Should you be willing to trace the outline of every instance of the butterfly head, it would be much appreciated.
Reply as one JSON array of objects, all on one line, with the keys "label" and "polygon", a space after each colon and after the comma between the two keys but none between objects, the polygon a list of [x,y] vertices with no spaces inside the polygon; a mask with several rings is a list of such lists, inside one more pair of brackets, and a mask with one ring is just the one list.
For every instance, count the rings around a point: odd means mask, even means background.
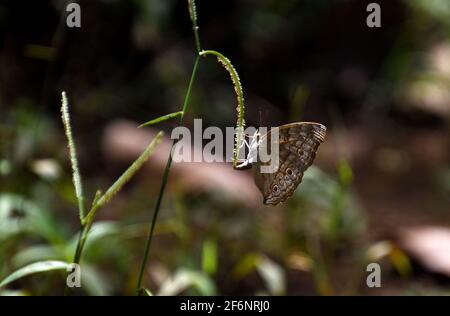
[{"label": "butterfly head", "polygon": [[251,168],[254,163],[256,162],[258,149],[260,134],[258,130],[256,130],[254,134],[251,136],[247,136],[250,138],[248,143],[245,139],[242,143],[241,147],[246,146],[247,146],[249,152],[248,153],[247,157],[239,162],[241,163],[234,168],[239,169],[246,169]]}]

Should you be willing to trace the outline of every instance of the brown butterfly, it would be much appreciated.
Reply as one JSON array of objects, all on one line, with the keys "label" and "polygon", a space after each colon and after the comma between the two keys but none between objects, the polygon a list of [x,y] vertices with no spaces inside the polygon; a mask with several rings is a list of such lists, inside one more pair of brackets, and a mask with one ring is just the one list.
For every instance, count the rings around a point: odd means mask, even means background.
[{"label": "brown butterfly", "polygon": [[[241,169],[250,168],[254,165],[253,171],[255,183],[263,195],[263,199],[264,204],[276,205],[281,202],[292,196],[295,190],[302,180],[303,175],[306,170],[312,163],[319,145],[324,141],[326,133],[326,127],[322,124],[310,122],[297,122],[271,129],[267,134],[261,136],[257,130],[252,137],[250,144],[243,142],[249,147],[249,152],[246,159],[236,166],[236,169]],[[261,157],[261,152],[268,152],[272,144],[278,145],[278,157],[275,168],[270,172],[261,172],[263,166],[267,168],[274,163],[273,157],[265,161]]]}]

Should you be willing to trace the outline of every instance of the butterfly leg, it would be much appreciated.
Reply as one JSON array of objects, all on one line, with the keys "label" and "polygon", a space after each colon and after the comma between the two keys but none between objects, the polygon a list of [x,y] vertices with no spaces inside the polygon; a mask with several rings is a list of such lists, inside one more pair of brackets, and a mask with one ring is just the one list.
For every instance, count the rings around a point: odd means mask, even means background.
[{"label": "butterfly leg", "polygon": [[249,142],[246,141],[244,136],[242,143],[239,148],[242,148],[245,144],[249,150],[249,154],[246,159],[238,159],[239,164],[235,166],[235,169],[242,170],[251,168],[256,158],[256,151],[258,139],[260,135],[259,134],[257,130],[254,135],[247,135],[248,138],[249,136]]},{"label": "butterfly leg", "polygon": [[238,162],[239,164],[234,167],[235,169],[239,170],[243,170],[251,168],[253,166],[249,163],[248,159],[238,159],[237,163]]},{"label": "butterfly leg", "polygon": [[[237,159],[237,161],[239,164],[235,166],[235,169],[245,169],[246,166],[247,168],[248,163],[248,159]],[[250,147],[248,143],[244,138],[239,148],[242,149],[243,146],[244,148],[244,144],[247,148],[251,148]]]},{"label": "butterfly leg", "polygon": [[245,137],[242,141],[242,142],[239,148],[241,149],[244,145],[248,146],[246,147],[249,148],[249,144],[245,139]]}]

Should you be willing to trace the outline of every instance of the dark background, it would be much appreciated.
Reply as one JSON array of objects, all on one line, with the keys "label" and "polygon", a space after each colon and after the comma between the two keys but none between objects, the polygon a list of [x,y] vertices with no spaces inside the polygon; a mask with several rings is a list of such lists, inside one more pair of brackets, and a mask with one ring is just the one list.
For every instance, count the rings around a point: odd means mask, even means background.
[{"label": "dark background", "polygon": [[[227,167],[184,164],[173,169],[157,228],[159,232],[151,251],[146,284],[156,294],[295,294],[448,294],[450,265],[445,255],[450,250],[450,180],[449,157],[450,77],[450,1],[375,1],[381,5],[381,28],[366,27],[368,1],[351,0],[217,1],[198,0],[197,9],[202,49],[215,49],[229,58],[238,72],[245,92],[247,126],[276,126],[297,121],[317,121],[328,126],[327,140],[320,148],[316,162],[291,200],[278,207],[264,207],[249,174]],[[65,27],[65,1],[1,1],[0,6],[0,237],[0,278],[29,263],[45,259],[70,260],[79,226],[60,112],[60,91],[68,93],[76,142],[87,199],[91,200],[97,188],[106,189],[144,149],[157,128],[170,133],[176,122],[168,121],[144,132],[134,127],[155,117],[181,110],[195,56],[195,46],[186,0],[81,1],[82,23],[81,29]],[[86,252],[83,294],[132,294],[146,236],[168,151],[161,150],[98,216],[98,230]],[[201,60],[185,125],[191,127],[195,118],[203,118],[203,126],[234,126],[236,101],[228,73],[211,57]],[[27,277],[10,285],[5,293],[24,294],[61,294],[63,274],[51,273]],[[382,269],[382,288],[370,289],[365,285],[367,262],[379,262]]]}]

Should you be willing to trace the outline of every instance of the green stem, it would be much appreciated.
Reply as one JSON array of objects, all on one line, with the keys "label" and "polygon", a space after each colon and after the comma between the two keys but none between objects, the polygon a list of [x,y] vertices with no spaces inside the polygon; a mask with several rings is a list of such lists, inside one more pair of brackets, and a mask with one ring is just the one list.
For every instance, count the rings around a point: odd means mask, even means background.
[{"label": "green stem", "polygon": [[[82,251],[86,237],[87,236],[86,231],[87,231],[86,226],[82,226],[78,239],[73,261],[74,264],[79,264],[80,262]],[[67,282],[65,287],[64,294],[66,296],[67,296],[71,294],[71,288],[67,286]]]},{"label": "green stem", "polygon": [[[155,227],[160,208],[171,167],[172,161],[172,151],[178,140],[173,140],[167,163],[164,171],[163,178],[153,215],[145,245],[143,258],[141,264],[138,279],[136,291],[139,296],[143,293],[142,288],[142,283],[143,277],[147,263]],[[196,49],[197,53],[184,101],[183,107],[178,126],[182,125],[184,117],[188,107],[190,97],[198,66],[201,49],[199,34],[198,30],[195,0],[188,0],[188,7],[193,29]]]},{"label": "green stem", "polygon": [[197,21],[196,18],[193,22],[193,28],[195,40],[195,42],[197,53],[198,55],[201,51],[201,49],[199,35],[199,31],[198,33],[199,27],[197,25]]},{"label": "green stem", "polygon": [[[164,171],[163,178],[159,193],[155,207],[148,235],[146,240],[143,257],[140,268],[136,290],[139,296],[142,292],[142,283],[143,277],[147,263],[151,244],[157,219],[159,213],[162,200],[164,195],[165,189],[168,179],[173,158],[172,157],[172,151],[178,140],[174,138],[171,148],[166,166]],[[197,55],[193,68],[191,76],[186,94],[184,101],[182,113],[179,122],[179,127],[183,122],[184,115],[188,107],[190,97],[193,85],[197,71],[199,60],[199,55]]]}]

